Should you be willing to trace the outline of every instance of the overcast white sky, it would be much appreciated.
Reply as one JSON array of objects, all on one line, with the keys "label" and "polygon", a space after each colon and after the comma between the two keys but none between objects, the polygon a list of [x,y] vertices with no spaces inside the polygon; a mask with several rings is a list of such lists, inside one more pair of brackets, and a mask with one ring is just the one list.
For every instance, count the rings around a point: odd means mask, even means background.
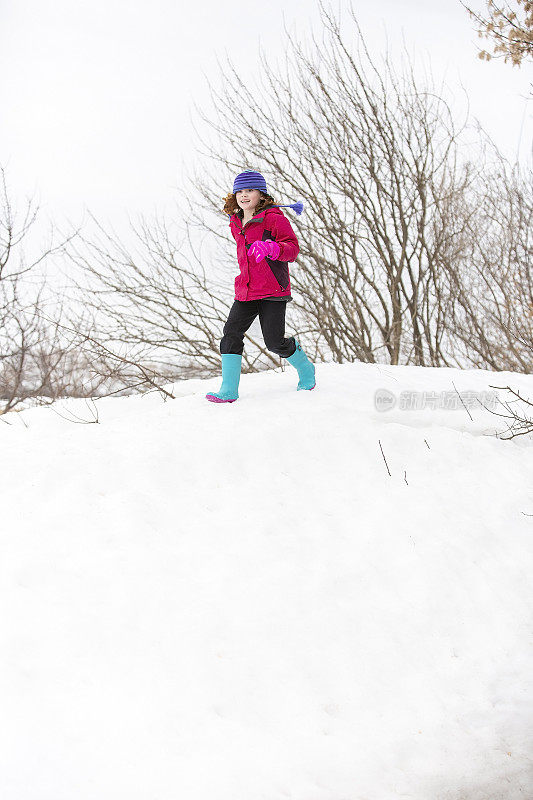
[{"label": "overcast white sky", "polygon": [[[281,56],[285,48],[284,24],[301,38],[320,31],[320,13],[317,0],[278,0],[238,2],[179,0],[0,0],[0,109],[0,163],[7,167],[12,196],[18,200],[35,193],[44,211],[57,220],[80,221],[86,206],[101,220],[116,220],[126,212],[132,215],[166,209],[176,201],[175,186],[179,184],[182,159],[194,159],[194,134],[189,117],[192,97],[201,105],[208,97],[206,77],[217,80],[216,55],[224,62],[226,51],[245,77],[257,73],[259,42],[265,51]],[[461,81],[468,91],[473,111],[507,155],[514,158],[521,138],[521,158],[530,157],[533,126],[533,102],[527,98],[532,77],[531,65],[517,69],[499,62],[483,63],[476,58],[476,48],[481,44],[459,0],[353,0],[353,6],[374,55],[384,49],[386,35],[393,48],[400,46],[402,36],[420,61],[430,57],[435,78],[457,87]],[[345,20],[349,21],[345,0],[333,0]],[[471,0],[474,7],[485,8],[484,0]]]}]

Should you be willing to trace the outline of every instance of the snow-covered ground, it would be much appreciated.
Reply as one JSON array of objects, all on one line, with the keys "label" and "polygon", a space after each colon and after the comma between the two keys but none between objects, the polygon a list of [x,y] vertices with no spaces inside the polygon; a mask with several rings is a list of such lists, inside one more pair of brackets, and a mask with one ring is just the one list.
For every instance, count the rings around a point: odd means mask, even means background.
[{"label": "snow-covered ground", "polygon": [[[173,387],[178,398],[164,403],[158,394],[98,400],[99,424],[75,424],[57,413],[92,418],[84,401],[69,401],[8,416],[0,427],[1,466],[0,605],[0,797],[4,800],[478,800],[523,800],[533,797],[532,744],[531,560],[533,536],[533,441],[524,437],[504,442],[491,435],[505,423],[482,408],[439,409],[440,392],[490,392],[489,384],[510,385],[533,397],[533,376],[465,370],[357,365],[317,364],[317,389],[297,392],[293,368],[242,376],[238,403],[216,405],[203,399],[221,380],[189,381]],[[421,410],[401,408],[401,392],[437,392]],[[395,394],[395,407],[381,412],[374,404],[385,389]]]}]

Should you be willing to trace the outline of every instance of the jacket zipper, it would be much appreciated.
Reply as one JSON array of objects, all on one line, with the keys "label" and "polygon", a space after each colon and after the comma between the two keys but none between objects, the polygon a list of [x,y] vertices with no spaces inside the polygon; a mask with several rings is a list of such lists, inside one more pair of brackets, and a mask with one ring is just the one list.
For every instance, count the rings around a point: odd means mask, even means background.
[{"label": "jacket zipper", "polygon": [[[249,223],[262,221],[263,217],[256,218],[254,216],[253,218],[249,220],[243,225],[241,220],[241,235],[245,236],[244,230],[245,228]],[[244,239],[245,247],[246,250],[246,236]],[[248,288],[246,290],[246,296],[248,296]],[[248,260],[248,255],[247,258]],[[248,287],[248,283],[247,286]]]}]

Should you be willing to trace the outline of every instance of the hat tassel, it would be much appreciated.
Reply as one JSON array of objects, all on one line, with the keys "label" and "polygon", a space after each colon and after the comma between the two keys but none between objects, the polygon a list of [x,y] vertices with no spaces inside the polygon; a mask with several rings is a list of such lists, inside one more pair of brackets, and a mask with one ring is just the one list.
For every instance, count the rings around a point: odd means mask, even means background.
[{"label": "hat tassel", "polygon": [[275,204],[274,203],[275,207],[289,207],[293,209],[299,215],[301,215],[303,211],[303,206],[304,208],[303,202],[299,201],[297,203],[285,205]]}]

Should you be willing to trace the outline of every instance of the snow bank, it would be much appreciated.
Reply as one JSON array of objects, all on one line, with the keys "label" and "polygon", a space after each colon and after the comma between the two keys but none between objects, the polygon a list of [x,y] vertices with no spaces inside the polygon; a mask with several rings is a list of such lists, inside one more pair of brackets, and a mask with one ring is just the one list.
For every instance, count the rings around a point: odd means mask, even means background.
[{"label": "snow bank", "polygon": [[[531,582],[528,572],[533,531],[533,448],[531,439],[499,440],[492,435],[503,423],[483,408],[451,410],[436,407],[402,410],[401,392],[491,391],[489,384],[510,385],[533,397],[533,377],[473,370],[319,364],[314,392],[296,392],[296,372],[291,369],[242,376],[238,403],[216,405],[203,399],[220,381],[188,381],[173,387],[178,399],[164,403],[157,394],[97,400],[100,424],[75,424],[57,413],[91,418],[83,400],[11,415],[0,431],[2,457],[0,559],[1,649],[0,796],[6,800],[342,800],[514,800],[533,796],[531,760]],[[396,396],[394,409],[378,411],[374,396],[385,389]]]}]

